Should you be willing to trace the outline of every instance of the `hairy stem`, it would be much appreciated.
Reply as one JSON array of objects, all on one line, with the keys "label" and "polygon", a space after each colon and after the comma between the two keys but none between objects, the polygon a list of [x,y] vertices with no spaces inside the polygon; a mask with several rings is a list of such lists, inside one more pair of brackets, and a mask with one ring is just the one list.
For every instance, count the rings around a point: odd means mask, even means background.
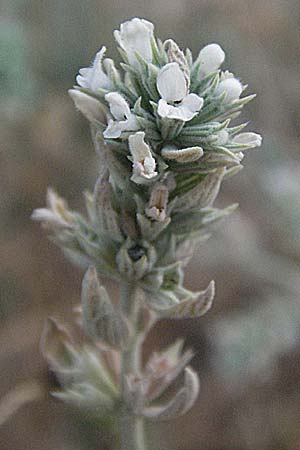
[{"label": "hairy stem", "polygon": [[121,450],[146,450],[144,435],[144,418],[133,415],[125,406],[121,412]]},{"label": "hairy stem", "polygon": [[[128,346],[121,351],[121,382],[123,394],[124,394],[125,384],[125,378],[128,373],[139,375],[141,368],[141,353],[142,349],[143,335],[137,327],[138,306],[138,294],[136,286],[132,283],[127,283],[125,282],[121,284],[121,307],[124,314],[126,315],[130,322],[133,330],[132,338]],[[121,410],[120,426],[121,436],[121,450],[146,450],[144,432],[144,419],[134,414],[129,408],[124,401]]]}]

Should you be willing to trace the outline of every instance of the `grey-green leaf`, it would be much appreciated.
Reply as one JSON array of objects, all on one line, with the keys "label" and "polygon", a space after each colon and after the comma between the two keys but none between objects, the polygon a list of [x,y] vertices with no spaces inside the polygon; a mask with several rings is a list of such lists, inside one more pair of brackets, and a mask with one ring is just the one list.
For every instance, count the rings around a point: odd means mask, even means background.
[{"label": "grey-green leaf", "polygon": [[82,304],[82,324],[85,331],[92,339],[101,340],[110,345],[119,347],[121,345],[125,343],[128,336],[128,328],[126,323],[112,303],[106,290],[103,286],[100,286],[95,267],[90,266],[83,279],[82,286],[81,302]]},{"label": "grey-green leaf", "polygon": [[211,281],[206,289],[186,299],[181,301],[177,304],[165,309],[161,309],[160,311],[156,310],[161,317],[171,318],[176,319],[182,319],[200,317],[202,316],[211,308],[215,293],[215,285],[214,281]]}]

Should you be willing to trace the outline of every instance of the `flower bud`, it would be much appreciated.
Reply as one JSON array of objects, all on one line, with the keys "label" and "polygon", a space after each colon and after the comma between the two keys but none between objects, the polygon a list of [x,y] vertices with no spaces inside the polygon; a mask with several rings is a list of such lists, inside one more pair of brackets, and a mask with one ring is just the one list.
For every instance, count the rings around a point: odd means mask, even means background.
[{"label": "flower bud", "polygon": [[225,92],[226,93],[224,101],[227,104],[239,99],[240,96],[243,90],[242,84],[241,84],[239,80],[233,77],[229,77],[221,81],[216,89],[216,93],[217,95],[221,95]]},{"label": "flower bud", "polygon": [[114,30],[114,36],[116,40],[120,46],[125,52],[129,63],[136,67],[140,67],[137,59],[135,53],[138,52],[140,56],[150,63],[152,58],[151,38],[153,38],[153,33],[154,27],[152,23],[146,20],[137,18],[131,19],[131,20],[121,24],[120,30]]},{"label": "flower bud", "polygon": [[218,44],[214,43],[207,45],[201,50],[197,59],[200,63],[200,68],[199,73],[201,77],[203,77],[216,70],[221,66],[225,59],[225,54],[222,48]]},{"label": "flower bud", "polygon": [[147,216],[152,219],[156,221],[163,222],[166,218],[166,211],[169,193],[167,187],[160,183],[156,183],[151,192],[150,201],[149,199],[149,204],[145,211]]},{"label": "flower bud", "polygon": [[233,137],[232,142],[236,144],[247,145],[249,149],[250,148],[253,148],[261,146],[262,142],[262,138],[259,134],[252,132],[244,132],[246,133],[241,133]]}]

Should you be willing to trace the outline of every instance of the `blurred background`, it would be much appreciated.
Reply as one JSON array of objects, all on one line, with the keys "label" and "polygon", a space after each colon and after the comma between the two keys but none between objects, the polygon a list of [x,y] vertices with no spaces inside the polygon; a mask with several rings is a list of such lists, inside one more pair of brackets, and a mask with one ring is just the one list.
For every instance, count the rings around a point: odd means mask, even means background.
[{"label": "blurred background", "polygon": [[214,308],[204,318],[176,323],[165,321],[158,324],[147,342],[146,353],[182,335],[197,354],[192,363],[200,375],[202,388],[197,404],[184,418],[149,429],[154,448],[179,450],[295,450],[300,449],[300,157],[299,147],[300,129],[300,1],[295,0],[154,0],[147,2],[135,0],[2,0],[0,8],[0,134],[0,217],[0,289],[1,293],[0,310],[0,448],[4,450],[111,450],[108,431],[70,407],[55,401],[48,394],[53,382],[39,350],[39,340],[45,318],[49,315],[68,322],[72,322],[72,309],[79,301],[82,272],[65,260],[60,250],[48,241],[45,233],[29,219],[32,209],[45,205],[46,186],[53,186],[68,200],[71,207],[83,210],[82,190],[92,189],[96,177],[97,165],[87,123],[75,110],[67,94],[79,67],[87,67],[101,45],[107,45],[109,57],[119,58],[111,35],[121,22],[134,16],[143,17],[154,22],[157,34],[163,39],[171,36],[183,47],[190,47],[195,56],[206,43],[219,42],[227,54],[225,68],[229,68],[250,86],[247,93],[257,92],[257,98],[244,110],[242,118],[250,121],[250,129],[264,134],[264,145],[259,151],[249,151],[244,162],[245,170],[224,183],[218,204],[240,203],[239,211],[217,226],[211,239],[199,248],[187,270],[186,283],[189,288],[203,288],[212,278],[218,283]]}]

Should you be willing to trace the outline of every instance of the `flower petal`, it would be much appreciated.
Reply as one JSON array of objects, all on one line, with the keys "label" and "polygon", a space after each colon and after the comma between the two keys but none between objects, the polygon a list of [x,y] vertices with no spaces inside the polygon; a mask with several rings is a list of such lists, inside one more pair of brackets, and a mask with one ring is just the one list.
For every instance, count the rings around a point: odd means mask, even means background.
[{"label": "flower petal", "polygon": [[138,123],[134,114],[130,113],[129,119],[121,121],[116,121],[110,120],[107,127],[103,133],[104,138],[113,139],[119,138],[120,137],[122,132],[125,131],[129,132],[131,131],[135,131],[139,129],[139,127]]},{"label": "flower petal", "polygon": [[128,137],[130,151],[133,158],[133,174],[131,178],[134,182],[138,183],[142,183],[146,179],[150,179],[156,176],[158,174],[155,170],[156,166],[156,162],[152,155],[150,148],[144,140],[145,134],[144,132],[138,132]]},{"label": "flower petal", "polygon": [[192,113],[198,112],[200,111],[204,103],[204,102],[203,98],[198,96],[197,94],[191,93],[190,93],[183,99],[180,106],[189,109]]},{"label": "flower petal", "polygon": [[116,120],[121,121],[127,120],[130,116],[131,114],[129,106],[125,99],[122,96],[122,95],[117,92],[111,92],[105,95],[105,99],[109,104],[111,113]]},{"label": "flower petal", "polygon": [[147,156],[151,155],[150,147],[149,147],[144,140],[145,136],[144,132],[140,131],[132,135],[130,135],[128,141],[129,141],[129,145],[130,151],[135,161],[143,161]]},{"label": "flower petal", "polygon": [[233,143],[238,144],[244,144],[249,146],[249,148],[253,148],[261,146],[262,142],[262,136],[256,133],[252,132],[244,132],[246,133],[241,133],[235,136],[232,140]]},{"label": "flower petal", "polygon": [[122,123],[117,121],[110,120],[107,127],[104,131],[103,134],[104,138],[109,139],[116,139],[120,137],[122,132]]},{"label": "flower petal", "polygon": [[97,53],[93,62],[92,66],[88,68],[83,68],[79,70],[79,75],[77,75],[76,80],[77,84],[82,87],[90,89],[93,91],[97,91],[97,89],[101,88],[105,89],[109,89],[111,85],[111,82],[108,76],[103,72],[102,65],[102,60],[107,49],[103,46]]},{"label": "flower petal", "polygon": [[187,86],[184,74],[177,63],[173,62],[165,65],[159,72],[157,78],[157,87],[158,91],[162,98],[168,102],[180,101],[186,96],[187,92]]},{"label": "flower petal", "polygon": [[133,19],[124,23],[120,27],[120,31],[118,30],[114,31],[114,36],[121,48],[125,51],[128,58],[129,63],[137,67],[138,63],[134,52],[138,52],[146,61],[152,61],[152,56],[151,39],[153,35],[154,27],[152,23],[146,20],[137,18],[133,18]]},{"label": "flower petal", "polygon": [[140,125],[139,125],[135,115],[132,113],[131,113],[128,119],[124,125],[122,125],[123,129],[123,131],[128,131],[128,132],[132,131],[136,131],[140,129]]},{"label": "flower petal", "polygon": [[165,100],[161,99],[160,98],[158,105],[158,109],[157,111],[160,116],[160,117],[175,120],[186,121],[191,120],[191,119],[190,114],[188,114],[188,119],[186,116],[186,111],[183,110],[178,107],[173,106],[168,104]]}]

